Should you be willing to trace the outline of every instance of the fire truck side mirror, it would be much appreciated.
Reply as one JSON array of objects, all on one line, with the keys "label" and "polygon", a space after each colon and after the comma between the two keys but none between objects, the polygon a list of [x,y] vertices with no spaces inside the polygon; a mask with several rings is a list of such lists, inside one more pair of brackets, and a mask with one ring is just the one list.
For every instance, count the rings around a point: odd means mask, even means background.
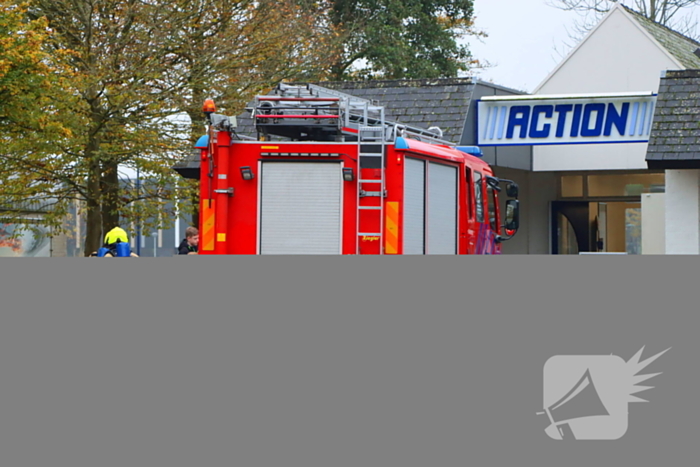
[{"label": "fire truck side mirror", "polygon": [[519,194],[519,189],[518,185],[514,182],[509,182],[507,186],[506,187],[506,193],[508,197],[517,199]]},{"label": "fire truck side mirror", "polygon": [[506,231],[516,231],[519,227],[519,200],[515,199],[511,199],[506,201],[505,208],[505,226]]}]

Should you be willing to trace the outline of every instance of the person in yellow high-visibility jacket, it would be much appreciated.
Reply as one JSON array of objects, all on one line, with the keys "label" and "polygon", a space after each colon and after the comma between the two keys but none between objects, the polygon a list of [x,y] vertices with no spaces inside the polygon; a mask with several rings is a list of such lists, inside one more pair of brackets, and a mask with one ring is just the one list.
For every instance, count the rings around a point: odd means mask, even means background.
[{"label": "person in yellow high-visibility jacket", "polygon": [[121,256],[139,257],[135,253],[131,252],[129,245],[128,247],[129,242],[127,233],[121,227],[115,227],[105,235],[104,244],[100,251],[92,254],[91,256],[114,257],[120,256],[118,253],[119,248],[123,251],[128,251],[129,255],[123,254]]}]

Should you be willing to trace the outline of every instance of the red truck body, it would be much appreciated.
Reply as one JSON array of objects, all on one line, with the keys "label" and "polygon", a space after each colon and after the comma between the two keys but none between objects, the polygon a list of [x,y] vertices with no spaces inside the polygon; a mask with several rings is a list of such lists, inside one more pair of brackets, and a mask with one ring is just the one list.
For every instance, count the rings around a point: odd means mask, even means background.
[{"label": "red truck body", "polygon": [[200,139],[200,254],[230,255],[279,254],[500,254],[504,231],[498,197],[501,190],[491,168],[483,160],[467,152],[479,153],[478,148],[456,148],[426,132],[416,133],[382,119],[367,119],[367,104],[360,118],[341,98],[324,96],[290,97],[288,92],[282,96],[261,96],[252,111],[259,135],[256,140],[239,139],[229,118],[210,114],[209,135]]}]

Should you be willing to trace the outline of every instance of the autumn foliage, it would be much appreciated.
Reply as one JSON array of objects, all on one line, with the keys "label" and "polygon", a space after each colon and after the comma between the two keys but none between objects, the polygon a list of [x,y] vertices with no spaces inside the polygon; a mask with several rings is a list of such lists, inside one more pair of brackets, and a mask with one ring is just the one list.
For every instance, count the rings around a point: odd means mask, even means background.
[{"label": "autumn foliage", "polygon": [[[335,36],[328,33],[293,2],[139,1],[30,0],[20,9],[2,0],[3,28],[21,33],[2,42],[0,93],[16,96],[16,103],[1,109],[4,137],[24,140],[2,151],[1,198],[5,218],[20,217],[22,209],[11,208],[28,200],[42,200],[49,211],[43,219],[58,230],[71,203],[80,202],[87,222],[86,254],[100,247],[102,234],[116,225],[156,217],[167,227],[175,213],[163,210],[168,202],[177,201],[176,208],[186,212],[192,189],[171,168],[191,151],[194,138],[200,135],[203,122],[198,109],[204,96],[214,97],[222,110],[239,113],[254,94],[285,77],[322,78],[332,56],[331,42]],[[125,175],[139,170],[145,182],[137,188]]]},{"label": "autumn foliage", "polygon": [[[131,223],[155,218],[165,229],[173,222],[175,213],[165,210],[171,203],[181,213],[193,208],[196,193],[191,181],[181,179],[171,168],[191,154],[194,141],[205,131],[201,105],[205,98],[214,98],[220,113],[238,115],[257,93],[265,92],[280,81],[319,81],[330,78],[417,78],[451,76],[469,68],[470,54],[455,41],[472,30],[472,0],[403,2],[396,0],[350,1],[306,0],[217,1],[203,0],[27,0],[21,4],[0,0],[0,183],[0,218],[17,223],[28,211],[44,210],[43,221],[56,232],[62,229],[71,206],[78,205],[87,224],[85,255],[101,246],[103,233],[120,224],[127,230]],[[143,183],[137,186],[133,181],[133,173],[140,173]]]}]

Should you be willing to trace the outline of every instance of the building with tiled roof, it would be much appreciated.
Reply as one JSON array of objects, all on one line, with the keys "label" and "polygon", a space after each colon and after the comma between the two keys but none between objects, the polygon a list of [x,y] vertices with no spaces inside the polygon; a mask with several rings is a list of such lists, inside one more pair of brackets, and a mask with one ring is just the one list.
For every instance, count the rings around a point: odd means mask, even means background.
[{"label": "building with tiled roof", "polygon": [[441,129],[445,140],[456,143],[461,143],[465,127],[469,106],[477,81],[470,78],[456,78],[454,79],[394,80],[355,82],[329,82],[317,83],[321,86],[375,102],[385,106],[386,120],[417,127],[428,128],[436,126]]},{"label": "building with tiled roof", "polygon": [[665,170],[666,191],[660,204],[656,224],[660,226],[659,242],[663,244],[663,254],[700,254],[700,69],[692,70],[672,70],[664,72],[659,89],[655,114],[646,159],[649,169]]},{"label": "building with tiled roof", "polygon": [[[528,252],[532,252],[538,242],[547,241],[551,253],[614,252],[632,254],[645,252],[643,226],[658,225],[658,214],[649,209],[647,201],[662,197],[667,177],[662,168],[648,166],[646,161],[649,133],[642,130],[640,141],[611,144],[606,143],[534,145],[532,155],[533,171],[525,175],[509,169],[497,173],[519,181],[531,198],[521,200],[524,207],[535,211],[525,215],[530,238]],[[653,96],[658,93],[661,73],[665,70],[700,67],[700,58],[695,54],[700,44],[692,39],[646,18],[618,2],[550,73],[532,93],[539,96],[599,96],[622,95]],[[640,102],[637,107],[630,106],[630,113],[644,120],[644,125],[635,122],[640,129],[651,128],[654,105]],[[662,248],[657,245],[646,252],[657,252]],[[631,128],[626,128],[625,133],[636,132]],[[553,177],[545,180],[546,173]]]},{"label": "building with tiled roof", "polygon": [[693,169],[700,168],[700,69],[688,70],[667,71],[661,79],[657,100],[655,116],[648,148],[646,160],[650,169]]},{"label": "building with tiled roof", "polygon": [[[475,115],[469,104],[480,95],[510,95],[523,94],[522,92],[470,78],[443,78],[441,79],[403,80],[383,80],[342,82],[342,81],[313,83],[318,86],[370,101],[385,108],[385,117],[387,121],[425,129],[438,126],[443,132],[442,139],[461,145],[474,122]],[[257,138],[249,112],[237,116],[237,134]],[[247,106],[252,108],[252,102]]]}]

